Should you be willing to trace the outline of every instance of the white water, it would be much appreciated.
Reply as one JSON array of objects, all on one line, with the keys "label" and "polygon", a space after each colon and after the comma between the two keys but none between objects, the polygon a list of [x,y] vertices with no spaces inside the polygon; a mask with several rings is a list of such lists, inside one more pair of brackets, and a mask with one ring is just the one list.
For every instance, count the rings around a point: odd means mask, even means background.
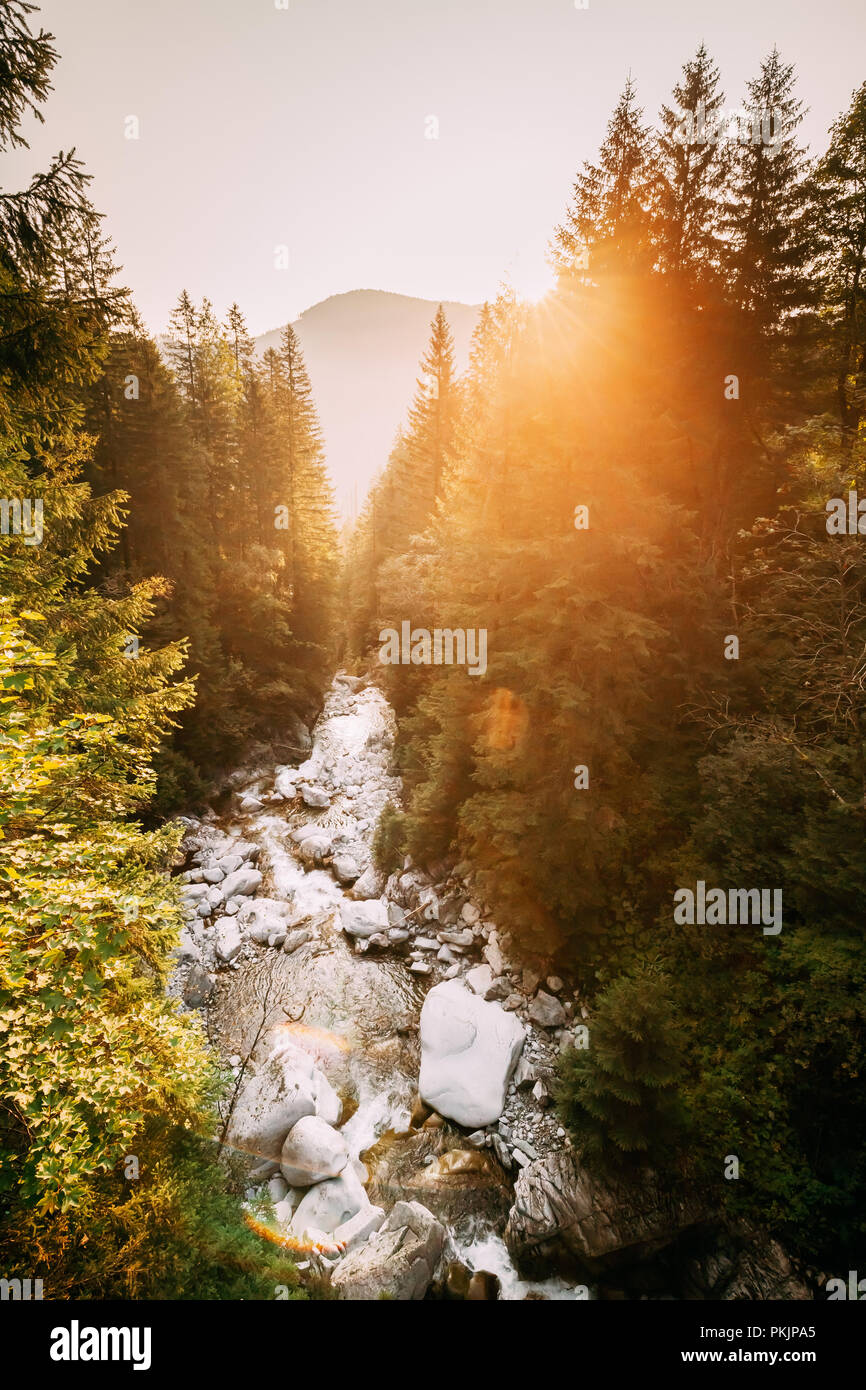
[{"label": "white water", "polygon": [[[587,1296],[556,1278],[534,1282],[520,1279],[498,1230],[512,1200],[500,1173],[486,1174],[467,1190],[446,1177],[437,1181],[423,1164],[439,1143],[441,1131],[407,1132],[417,1088],[419,1061],[417,1026],[425,989],[403,959],[373,951],[358,955],[340,928],[340,906],[346,894],[329,871],[300,864],[290,832],[306,824],[341,840],[344,850],[366,866],[376,822],[386,801],[399,798],[400,784],[388,773],[394,718],[385,698],[375,687],[354,693],[337,677],[316,727],[310,757],[296,771],[279,774],[280,786],[309,782],[330,787],[331,806],[320,812],[288,803],[270,803],[264,811],[242,816],[234,812],[208,825],[208,839],[221,842],[222,853],[237,838],[255,841],[261,847],[262,895],[291,903],[293,922],[313,920],[316,941],[288,956],[276,949],[259,949],[236,970],[226,972],[209,1021],[225,1055],[247,1055],[261,1018],[265,994],[276,1010],[273,1023],[316,1061],[334,1087],[357,1106],[341,1129],[353,1158],[367,1153],[384,1135],[392,1135],[386,1151],[373,1167],[380,1186],[375,1200],[387,1206],[399,1197],[422,1201],[449,1226],[461,1257],[472,1270],[486,1270],[500,1277],[502,1299],[515,1301],[530,1295],[558,1301]],[[244,790],[266,794],[274,784],[276,768],[256,769]]]}]

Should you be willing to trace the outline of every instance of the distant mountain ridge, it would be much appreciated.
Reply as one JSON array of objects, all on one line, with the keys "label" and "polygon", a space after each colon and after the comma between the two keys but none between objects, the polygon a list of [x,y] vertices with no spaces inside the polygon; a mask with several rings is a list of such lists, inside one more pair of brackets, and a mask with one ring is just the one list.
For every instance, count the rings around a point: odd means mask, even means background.
[{"label": "distant mountain ridge", "polygon": [[[353,516],[361,506],[371,481],[385,464],[400,423],[404,422],[415,388],[419,361],[425,350],[438,301],[415,298],[391,292],[365,289],[334,295],[304,311],[294,323],[310,376],[324,436],[328,463],[342,516]],[[470,340],[481,307],[441,300],[454,337],[457,368],[461,372],[467,364]],[[257,352],[278,346],[282,328],[277,328],[255,338]]]}]

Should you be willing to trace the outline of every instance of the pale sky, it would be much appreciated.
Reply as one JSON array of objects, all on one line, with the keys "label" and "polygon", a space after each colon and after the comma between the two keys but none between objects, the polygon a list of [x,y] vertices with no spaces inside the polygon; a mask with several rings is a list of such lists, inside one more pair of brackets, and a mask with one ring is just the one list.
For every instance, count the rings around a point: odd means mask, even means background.
[{"label": "pale sky", "polygon": [[[54,150],[75,145],[94,178],[92,190],[141,313],[152,332],[162,331],[181,287],[212,299],[219,314],[236,298],[255,334],[278,326],[331,294],[358,288],[384,289],[432,299],[481,302],[509,272],[518,288],[543,288],[544,247],[566,204],[579,162],[594,157],[609,115],[630,69],[651,120],[702,38],[722,70],[728,106],[741,104],[745,84],[774,42],[797,65],[800,95],[811,109],[802,130],[815,149],[822,148],[827,127],[864,79],[864,0],[591,0],[584,11],[571,0],[287,0],[182,0],[43,0],[40,19],[55,34],[61,56],[43,130],[33,133],[32,154],[6,156],[2,184],[14,188]],[[139,118],[140,139],[124,138],[128,116]],[[288,269],[275,269],[275,247],[288,247]]]}]

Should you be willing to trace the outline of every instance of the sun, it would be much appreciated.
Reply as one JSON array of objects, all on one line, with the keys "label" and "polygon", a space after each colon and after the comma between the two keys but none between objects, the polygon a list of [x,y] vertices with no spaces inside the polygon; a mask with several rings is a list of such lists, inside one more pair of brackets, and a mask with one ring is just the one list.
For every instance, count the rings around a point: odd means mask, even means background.
[{"label": "sun", "polygon": [[521,300],[531,303],[538,303],[554,290],[556,283],[556,277],[550,262],[549,254],[546,244],[532,244],[521,247],[510,260],[506,268],[505,279]]}]

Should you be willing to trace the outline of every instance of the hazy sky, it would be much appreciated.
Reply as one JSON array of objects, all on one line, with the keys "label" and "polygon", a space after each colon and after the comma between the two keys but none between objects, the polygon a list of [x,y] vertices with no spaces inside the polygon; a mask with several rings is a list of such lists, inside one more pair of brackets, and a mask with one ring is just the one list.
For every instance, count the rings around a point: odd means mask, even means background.
[{"label": "hazy sky", "polygon": [[[31,156],[7,156],[2,183],[11,188],[51,151],[74,144],[94,176],[93,199],[103,212],[137,303],[150,329],[160,332],[180,289],[211,297],[220,313],[237,298],[256,334],[278,325],[331,294],[355,288],[381,288],[424,297],[480,302],[510,270],[517,287],[533,290],[543,272],[543,248],[566,203],[579,161],[594,156],[614,102],[630,69],[651,119],[702,38],[721,67],[729,106],[739,105],[746,80],[775,41],[800,74],[800,95],[812,109],[802,129],[816,148],[864,73],[865,5],[855,0],[591,0],[583,11],[570,0],[287,0],[186,0],[43,0],[41,22],[56,35],[61,56],[43,130],[34,132]],[[126,117],[139,117],[140,139],[125,139]],[[288,247],[288,269],[274,268],[276,246]]]}]

